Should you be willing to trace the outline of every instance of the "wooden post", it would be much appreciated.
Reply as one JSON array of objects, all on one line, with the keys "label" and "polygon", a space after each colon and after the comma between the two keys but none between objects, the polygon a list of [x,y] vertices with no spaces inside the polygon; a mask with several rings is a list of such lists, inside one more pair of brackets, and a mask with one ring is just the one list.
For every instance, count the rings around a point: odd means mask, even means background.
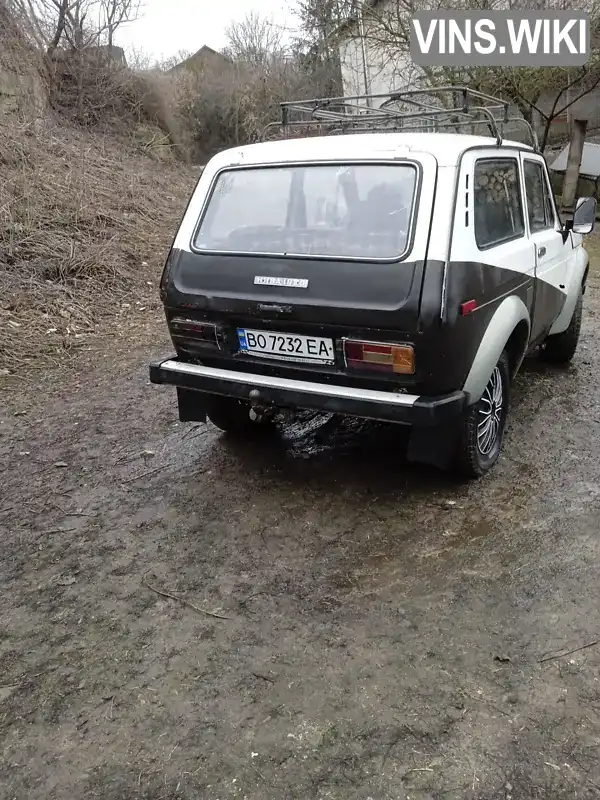
[{"label": "wooden post", "polygon": [[563,183],[562,194],[562,208],[567,211],[574,211],[580,168],[582,159],[587,127],[587,120],[574,119],[565,175]]}]

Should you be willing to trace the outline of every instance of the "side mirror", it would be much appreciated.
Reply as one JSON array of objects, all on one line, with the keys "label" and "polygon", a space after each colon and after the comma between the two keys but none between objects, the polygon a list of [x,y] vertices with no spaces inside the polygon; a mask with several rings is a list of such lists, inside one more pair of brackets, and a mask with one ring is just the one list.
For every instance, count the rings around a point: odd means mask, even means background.
[{"label": "side mirror", "polygon": [[596,220],[596,210],[597,202],[594,197],[582,197],[577,199],[576,207],[573,218],[571,230],[575,233],[580,234],[588,234],[594,229]]}]

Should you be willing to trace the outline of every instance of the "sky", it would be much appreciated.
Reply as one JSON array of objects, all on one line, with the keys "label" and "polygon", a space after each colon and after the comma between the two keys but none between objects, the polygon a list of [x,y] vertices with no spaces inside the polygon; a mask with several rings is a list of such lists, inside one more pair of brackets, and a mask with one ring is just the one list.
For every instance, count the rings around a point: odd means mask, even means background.
[{"label": "sky", "polygon": [[145,52],[153,59],[161,60],[177,54],[181,51],[195,52],[205,44],[219,51],[226,45],[225,29],[233,21],[243,19],[246,14],[252,11],[270,19],[276,24],[285,28],[293,28],[295,22],[292,14],[289,10],[291,3],[284,0],[143,0],[144,5],[141,18],[125,26],[118,32],[117,43],[128,51],[132,49]]}]

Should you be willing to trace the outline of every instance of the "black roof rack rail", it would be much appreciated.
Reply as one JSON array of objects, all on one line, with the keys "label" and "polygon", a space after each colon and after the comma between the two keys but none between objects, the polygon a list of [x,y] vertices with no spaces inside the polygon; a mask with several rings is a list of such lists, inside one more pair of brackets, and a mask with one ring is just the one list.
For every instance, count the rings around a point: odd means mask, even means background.
[{"label": "black roof rack rail", "polygon": [[519,125],[524,128],[535,151],[539,150],[536,132],[526,119],[509,115],[509,103],[502,99],[462,86],[442,86],[438,87],[410,89],[387,93],[288,101],[280,104],[281,119],[266,126],[262,139],[267,140],[277,134],[286,138],[294,134],[307,136],[359,132],[382,132],[389,131],[457,129],[468,126],[470,133],[475,133],[475,126],[485,125],[500,147],[504,132],[508,125]]}]

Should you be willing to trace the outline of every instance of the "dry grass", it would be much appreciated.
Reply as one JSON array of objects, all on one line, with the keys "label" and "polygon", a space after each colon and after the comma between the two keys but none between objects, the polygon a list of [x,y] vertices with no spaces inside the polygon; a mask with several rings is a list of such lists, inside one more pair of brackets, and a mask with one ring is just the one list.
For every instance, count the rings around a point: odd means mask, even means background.
[{"label": "dry grass", "polygon": [[94,134],[50,120],[34,123],[21,123],[6,118],[0,122],[0,374],[22,374],[30,369],[65,362],[94,335],[112,329],[123,317],[123,303],[135,309],[157,300],[157,282],[164,258],[198,171],[176,162],[162,163],[142,154],[132,140]]}]

